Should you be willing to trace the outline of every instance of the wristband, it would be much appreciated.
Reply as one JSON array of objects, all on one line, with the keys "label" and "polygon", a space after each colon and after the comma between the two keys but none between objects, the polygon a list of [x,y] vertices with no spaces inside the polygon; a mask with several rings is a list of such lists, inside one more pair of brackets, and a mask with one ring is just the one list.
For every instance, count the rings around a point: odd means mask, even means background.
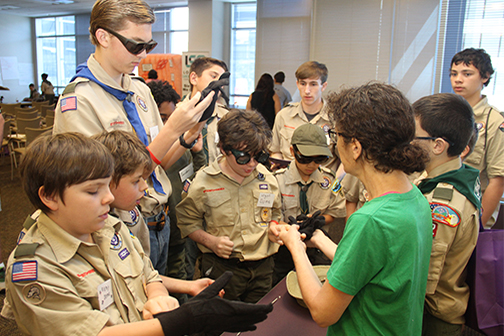
[{"label": "wristband", "polygon": [[161,163],[150,150],[148,146],[146,147],[148,151],[150,154],[151,159],[158,165],[161,165]]},{"label": "wristband", "polygon": [[276,225],[280,225],[279,224],[276,220],[271,220],[270,223],[272,223],[272,222],[276,224]]},{"label": "wristband", "polygon": [[192,143],[188,144],[186,143],[184,138],[184,134],[183,134],[179,137],[179,141],[182,146],[188,149],[191,149],[196,144],[198,139],[196,138]]}]

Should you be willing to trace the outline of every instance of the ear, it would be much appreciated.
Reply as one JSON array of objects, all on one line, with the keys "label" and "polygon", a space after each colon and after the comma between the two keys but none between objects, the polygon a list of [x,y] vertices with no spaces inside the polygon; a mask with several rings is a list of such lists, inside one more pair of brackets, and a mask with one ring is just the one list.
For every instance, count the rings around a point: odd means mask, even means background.
[{"label": "ear", "polygon": [[488,82],[490,75],[488,72],[484,75],[486,76],[482,78],[482,83],[485,84]]},{"label": "ear", "polygon": [[439,138],[434,141],[434,142],[432,150],[433,154],[437,155],[441,155],[444,152],[448,150],[448,148],[449,144],[447,142],[440,138]]},{"label": "ear", "polygon": [[356,161],[358,160],[362,153],[362,146],[358,140],[354,138],[350,144],[349,145],[351,146],[353,159]]},{"label": "ear", "polygon": [[51,211],[55,211],[58,210],[59,206],[59,197],[54,195],[48,195],[46,194],[43,186],[41,186],[38,191],[38,194],[41,200]]},{"label": "ear", "polygon": [[322,91],[323,92],[326,88],[328,84],[327,81],[326,82],[322,84],[321,92]]},{"label": "ear", "polygon": [[292,145],[291,147],[290,145],[290,152],[293,158],[295,155],[294,150]]},{"label": "ear", "polygon": [[100,46],[104,48],[108,48],[110,44],[110,38],[111,38],[110,34],[103,29],[99,27],[95,33],[95,36]]},{"label": "ear", "polygon": [[197,85],[197,79],[199,78],[197,74],[194,71],[190,73],[189,78],[190,82],[193,86],[196,85]]}]

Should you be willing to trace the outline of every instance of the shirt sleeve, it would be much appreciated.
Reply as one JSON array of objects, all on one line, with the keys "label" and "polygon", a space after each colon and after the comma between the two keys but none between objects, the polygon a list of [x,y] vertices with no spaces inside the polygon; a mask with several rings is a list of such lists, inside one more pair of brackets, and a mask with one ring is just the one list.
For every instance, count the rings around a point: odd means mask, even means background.
[{"label": "shirt sleeve", "polygon": [[488,131],[488,139],[486,155],[487,167],[487,174],[489,179],[496,177],[504,176],[504,155],[501,154],[504,152],[504,120],[501,116],[499,112],[494,110],[496,116],[492,116],[493,121],[490,125]]},{"label": "shirt sleeve", "polygon": [[276,116],[273,128],[272,140],[270,146],[270,151],[273,153],[281,152],[281,144],[280,139],[281,135],[280,134],[281,124],[283,123],[283,119],[280,113],[283,111],[280,111]]},{"label": "shirt sleeve", "polygon": [[201,191],[197,182],[197,175],[187,190],[182,192],[182,201],[176,206],[177,220],[177,225],[181,231],[182,238],[186,237],[190,234],[200,229],[204,230],[203,222],[204,220],[204,212]]}]

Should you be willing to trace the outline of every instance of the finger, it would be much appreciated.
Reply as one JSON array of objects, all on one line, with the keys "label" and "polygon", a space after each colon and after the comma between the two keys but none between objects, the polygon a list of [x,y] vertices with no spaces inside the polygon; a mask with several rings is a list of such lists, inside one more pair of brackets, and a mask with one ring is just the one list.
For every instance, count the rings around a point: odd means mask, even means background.
[{"label": "finger", "polygon": [[209,286],[198,295],[194,298],[200,297],[198,296],[208,297],[212,297],[218,294],[225,286],[229,281],[233,275],[234,274],[230,271],[226,271],[225,273],[221,275],[218,279],[216,279],[214,283]]},{"label": "finger", "polygon": [[143,315],[143,319],[146,320],[153,319],[153,317],[152,313],[148,310],[144,309],[142,315]]}]

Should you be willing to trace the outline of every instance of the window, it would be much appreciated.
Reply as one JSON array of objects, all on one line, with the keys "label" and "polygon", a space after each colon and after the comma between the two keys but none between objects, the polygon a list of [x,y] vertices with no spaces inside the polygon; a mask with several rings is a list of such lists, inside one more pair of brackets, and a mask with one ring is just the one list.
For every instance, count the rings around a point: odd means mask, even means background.
[{"label": "window", "polygon": [[189,16],[188,7],[177,7],[166,10],[158,11],[155,12],[156,17],[156,21],[154,24],[152,29],[153,33],[153,39],[158,42],[158,46],[154,49],[153,53],[164,53],[181,54],[183,52],[188,50],[188,32]]},{"label": "window", "polygon": [[47,73],[49,76],[48,80],[51,81],[55,89],[55,94],[59,94],[64,88],[73,76],[75,74],[76,62],[75,31],[75,16],[64,16],[60,17],[50,17],[35,19],[37,54],[37,61],[38,79],[42,73]]},{"label": "window", "polygon": [[245,107],[250,93],[254,91],[255,61],[256,25],[256,3],[240,3],[236,4],[232,4],[232,18],[230,69],[232,75],[230,79],[230,105],[243,108]]}]

